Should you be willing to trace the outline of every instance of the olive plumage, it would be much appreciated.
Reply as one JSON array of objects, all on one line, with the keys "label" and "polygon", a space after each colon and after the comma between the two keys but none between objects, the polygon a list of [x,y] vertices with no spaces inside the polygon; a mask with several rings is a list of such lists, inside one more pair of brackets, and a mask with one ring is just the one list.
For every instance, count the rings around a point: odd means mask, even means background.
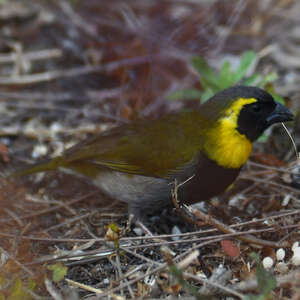
[{"label": "olive plumage", "polygon": [[243,86],[235,86],[227,89],[215,95],[206,102],[196,111],[180,112],[168,115],[155,120],[139,120],[127,125],[123,125],[104,132],[82,142],[66,151],[60,156],[27,168],[12,175],[17,176],[50,170],[61,169],[68,170],[77,175],[88,177],[93,183],[111,197],[129,204],[129,212],[141,219],[147,213],[159,210],[163,207],[171,204],[171,192],[173,181],[183,182],[189,179],[179,190],[179,198],[181,202],[189,204],[208,199],[225,191],[227,187],[231,185],[248,159],[252,149],[252,144],[271,124],[293,120],[293,115],[285,107],[275,101],[271,95],[260,88]]}]

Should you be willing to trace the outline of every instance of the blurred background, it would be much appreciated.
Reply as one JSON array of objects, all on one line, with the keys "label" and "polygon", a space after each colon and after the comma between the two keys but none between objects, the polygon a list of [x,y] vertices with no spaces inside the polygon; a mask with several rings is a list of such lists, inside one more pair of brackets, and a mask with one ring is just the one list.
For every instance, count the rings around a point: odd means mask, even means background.
[{"label": "blurred background", "polygon": [[[296,121],[289,126],[297,146],[300,141],[300,129],[298,120],[300,87],[300,2],[295,0],[149,0],[145,1],[137,0],[68,0],[34,1],[0,0],[0,149],[1,167],[4,173],[46,157],[57,155],[84,138],[119,124],[129,122],[137,118],[154,118],[172,111],[197,108],[214,90],[203,83],[212,70],[219,82],[220,89],[227,85],[247,82],[266,88],[295,113]],[[73,250],[74,242],[62,239],[93,238],[105,235],[103,215],[97,211],[105,202],[99,202],[99,192],[87,183],[58,172],[53,172],[45,177],[41,174],[15,182],[1,182],[1,233],[3,238],[0,243],[6,254],[0,274],[0,279],[7,278],[8,274],[26,274],[38,279],[37,274],[46,274],[48,269],[29,265],[36,259],[59,252],[58,249]],[[288,136],[279,125],[268,132],[256,145],[251,162],[270,166],[267,172],[250,163],[245,169],[235,188],[222,198],[243,209],[245,214],[239,214],[239,220],[250,220],[253,216],[262,217],[276,213],[283,209],[295,209],[299,208],[298,193],[298,172],[295,153]],[[95,264],[88,268],[89,275],[74,267],[68,267],[69,277],[85,283],[93,284],[106,276],[99,271],[93,273]],[[172,224],[161,224],[160,220],[154,221],[156,233],[173,232]],[[284,167],[294,167],[294,177],[275,170]],[[231,222],[231,212],[225,214],[220,210],[225,222]],[[126,218],[125,214],[116,217],[121,218],[118,224],[124,225]],[[31,237],[23,240],[16,239],[15,235]],[[264,238],[279,238],[271,233]],[[290,224],[297,224],[298,218],[290,220]],[[181,231],[190,230],[182,224]],[[278,185],[269,185],[271,180]],[[291,188],[285,191],[284,184]]]},{"label": "blurred background", "polygon": [[[240,1],[153,1],[78,1],[8,1],[2,0],[0,14],[0,65],[0,123],[2,143],[7,146],[13,157],[21,157],[27,160],[60,151],[86,134],[104,129],[114,123],[126,122],[138,117],[154,117],[160,114],[186,107],[196,107],[200,101],[171,101],[166,98],[176,91],[186,88],[204,89],[199,75],[190,64],[191,58],[196,55],[205,58],[210,67],[219,72],[224,61],[228,61],[233,69],[238,67],[243,52],[251,50],[255,52],[255,60],[247,71],[247,77],[257,72],[261,77],[271,73],[275,78],[272,84],[279,95],[291,99],[297,99],[299,78],[298,74],[300,65],[299,54],[300,27],[298,17],[300,5],[297,1],[288,0]],[[297,110],[297,100],[287,103]]]}]

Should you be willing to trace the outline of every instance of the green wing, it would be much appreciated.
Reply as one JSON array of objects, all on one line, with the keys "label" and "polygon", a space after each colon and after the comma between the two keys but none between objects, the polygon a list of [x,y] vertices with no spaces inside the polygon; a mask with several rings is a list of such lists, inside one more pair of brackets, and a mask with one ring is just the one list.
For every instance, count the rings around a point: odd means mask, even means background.
[{"label": "green wing", "polygon": [[154,121],[141,121],[128,125],[118,127],[81,143],[66,151],[58,164],[89,176],[95,176],[101,168],[108,168],[116,171],[155,177],[163,177],[167,176],[181,168],[187,163],[193,159],[201,149],[202,145],[204,128],[208,121],[203,121],[199,116],[191,113],[182,113],[184,114],[173,115]]}]

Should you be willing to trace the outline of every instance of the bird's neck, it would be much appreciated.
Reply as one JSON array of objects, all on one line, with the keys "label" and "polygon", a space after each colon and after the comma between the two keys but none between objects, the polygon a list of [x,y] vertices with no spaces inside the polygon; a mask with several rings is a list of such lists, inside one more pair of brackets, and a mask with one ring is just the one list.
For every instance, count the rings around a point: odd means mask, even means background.
[{"label": "bird's neck", "polygon": [[208,132],[207,133],[208,137],[204,146],[204,152],[210,159],[214,161],[220,166],[228,168],[241,168],[245,164],[249,157],[251,153],[252,147],[252,142],[244,135],[238,132],[236,128],[236,124],[229,119],[223,118],[225,119],[218,120],[217,125]]}]

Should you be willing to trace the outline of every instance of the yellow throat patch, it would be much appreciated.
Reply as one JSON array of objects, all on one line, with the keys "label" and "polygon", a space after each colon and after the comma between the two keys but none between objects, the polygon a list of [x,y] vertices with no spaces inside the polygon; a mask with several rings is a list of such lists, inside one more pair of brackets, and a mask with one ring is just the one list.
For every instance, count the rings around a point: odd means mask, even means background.
[{"label": "yellow throat patch", "polygon": [[239,98],[224,112],[224,116],[218,121],[218,125],[208,133],[210,137],[204,147],[207,156],[221,166],[228,168],[241,168],[247,161],[252,149],[252,143],[246,136],[238,132],[237,127],[238,117],[240,112],[244,105],[253,103],[258,101],[254,98]]}]

